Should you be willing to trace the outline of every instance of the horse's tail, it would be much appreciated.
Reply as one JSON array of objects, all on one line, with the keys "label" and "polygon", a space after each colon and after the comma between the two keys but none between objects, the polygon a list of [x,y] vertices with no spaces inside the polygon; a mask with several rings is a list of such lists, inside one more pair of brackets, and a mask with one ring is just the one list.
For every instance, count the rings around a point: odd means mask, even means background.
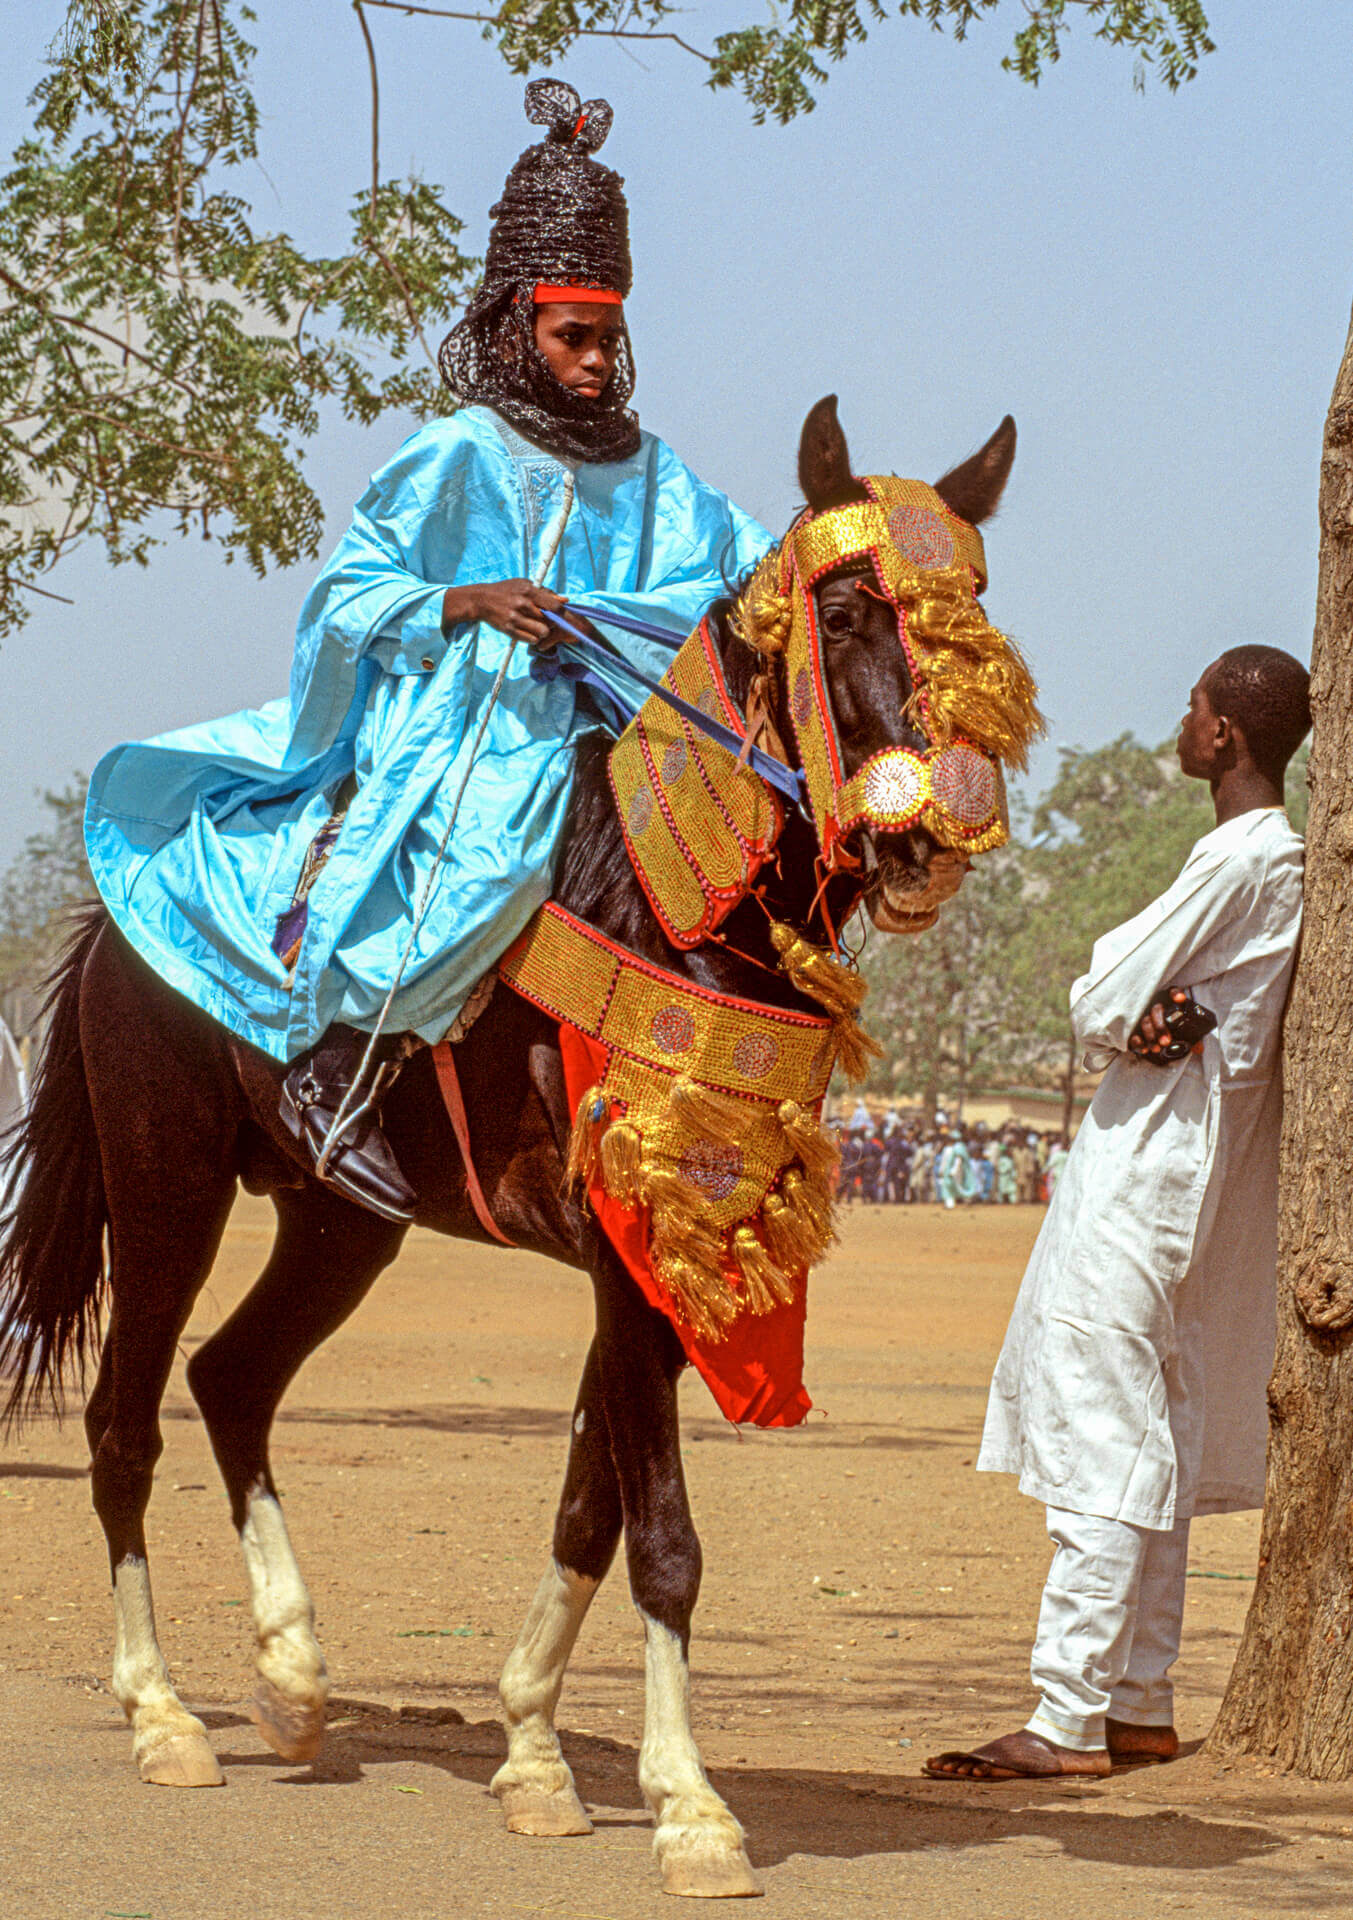
[{"label": "horse's tail", "polygon": [[9,1381],[0,1420],[6,1428],[35,1412],[43,1401],[60,1410],[62,1374],[69,1361],[82,1378],[87,1359],[97,1350],[108,1271],[105,1253],[106,1201],[98,1139],[87,1085],[79,1028],[80,983],[84,966],[107,917],[100,905],[85,912],[49,981],[45,1007],[51,1019],[26,1111],[0,1142],[0,1182],[7,1182],[11,1193],[0,1221],[0,1377]]}]

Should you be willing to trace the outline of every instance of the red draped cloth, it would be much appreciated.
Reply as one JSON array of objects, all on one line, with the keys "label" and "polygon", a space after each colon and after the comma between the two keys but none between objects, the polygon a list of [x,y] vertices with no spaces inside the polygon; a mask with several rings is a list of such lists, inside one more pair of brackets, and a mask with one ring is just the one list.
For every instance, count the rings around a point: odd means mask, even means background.
[{"label": "red draped cloth", "polygon": [[[801,1286],[793,1301],[762,1314],[743,1313],[719,1341],[705,1339],[681,1321],[672,1299],[652,1270],[646,1209],[629,1209],[615,1202],[598,1179],[589,1189],[589,1199],[606,1236],[649,1303],[665,1314],[673,1326],[692,1365],[697,1369],[726,1418],[735,1424],[748,1423],[767,1428],[795,1426],[804,1419],[812,1404],[802,1379],[807,1284]],[[571,1026],[560,1024],[559,1037],[571,1112],[576,1110],[585,1092],[602,1080],[608,1062],[607,1048]],[[730,1281],[739,1282],[736,1268],[729,1268]]]}]

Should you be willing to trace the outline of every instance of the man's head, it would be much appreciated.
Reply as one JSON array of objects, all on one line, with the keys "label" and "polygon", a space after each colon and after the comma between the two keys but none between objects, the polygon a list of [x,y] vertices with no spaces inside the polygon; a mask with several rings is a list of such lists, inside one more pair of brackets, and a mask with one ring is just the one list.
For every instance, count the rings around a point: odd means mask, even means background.
[{"label": "man's head", "polygon": [[525,437],[566,460],[607,462],[629,458],[641,445],[637,418],[628,406],[635,384],[635,365],[622,307],[633,283],[623,179],[593,158],[609,132],[612,109],[601,99],[582,103],[573,88],[558,80],[531,81],[526,92],[527,118],[546,129],[545,138],[526,149],[512,168],[493,210],[483,283],[460,320],[443,341],[439,357],[443,379],[459,402],[490,405]]},{"label": "man's head", "polygon": [[1216,782],[1226,771],[1247,765],[1280,787],[1288,763],[1310,729],[1309,673],[1299,661],[1281,649],[1260,645],[1246,645],[1226,651],[1206,669],[1192,689],[1176,746],[1181,769],[1188,776]]},{"label": "man's head", "polygon": [[625,338],[624,308],[618,304],[582,302],[570,304],[552,302],[535,306],[535,343],[559,386],[585,400],[599,400],[613,377]]}]

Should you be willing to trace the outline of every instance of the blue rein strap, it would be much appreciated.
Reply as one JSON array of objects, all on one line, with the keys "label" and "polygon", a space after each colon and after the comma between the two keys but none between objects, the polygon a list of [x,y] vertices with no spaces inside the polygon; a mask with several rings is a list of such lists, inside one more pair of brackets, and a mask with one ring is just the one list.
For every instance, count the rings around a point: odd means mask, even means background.
[{"label": "blue rein strap", "polygon": [[[794,804],[804,800],[807,786],[803,774],[753,745],[747,753],[744,742],[734,731],[652,679],[611,647],[591,638],[558,613],[542,609],[545,619],[570,637],[558,645],[578,658],[586,672],[564,670],[568,677],[583,680],[585,684],[596,685],[632,716],[639,707],[627,682],[635,684],[672,707],[696,729],[751,765],[753,770]],[[679,644],[669,631],[609,610],[569,606],[567,611],[575,616],[611,624],[647,638],[660,641],[675,653]]]}]

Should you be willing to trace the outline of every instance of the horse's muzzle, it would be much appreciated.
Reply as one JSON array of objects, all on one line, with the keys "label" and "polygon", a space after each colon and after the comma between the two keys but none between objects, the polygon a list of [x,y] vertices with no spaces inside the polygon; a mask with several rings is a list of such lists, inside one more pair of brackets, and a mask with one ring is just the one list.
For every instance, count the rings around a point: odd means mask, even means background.
[{"label": "horse's muzzle", "polygon": [[870,836],[865,837],[865,867],[872,874],[866,904],[873,923],[881,932],[919,934],[935,924],[941,907],[957,893],[972,864],[966,855],[939,847],[925,831],[913,829],[902,834],[888,836],[888,841],[901,844],[895,852],[892,845],[880,850]]}]

